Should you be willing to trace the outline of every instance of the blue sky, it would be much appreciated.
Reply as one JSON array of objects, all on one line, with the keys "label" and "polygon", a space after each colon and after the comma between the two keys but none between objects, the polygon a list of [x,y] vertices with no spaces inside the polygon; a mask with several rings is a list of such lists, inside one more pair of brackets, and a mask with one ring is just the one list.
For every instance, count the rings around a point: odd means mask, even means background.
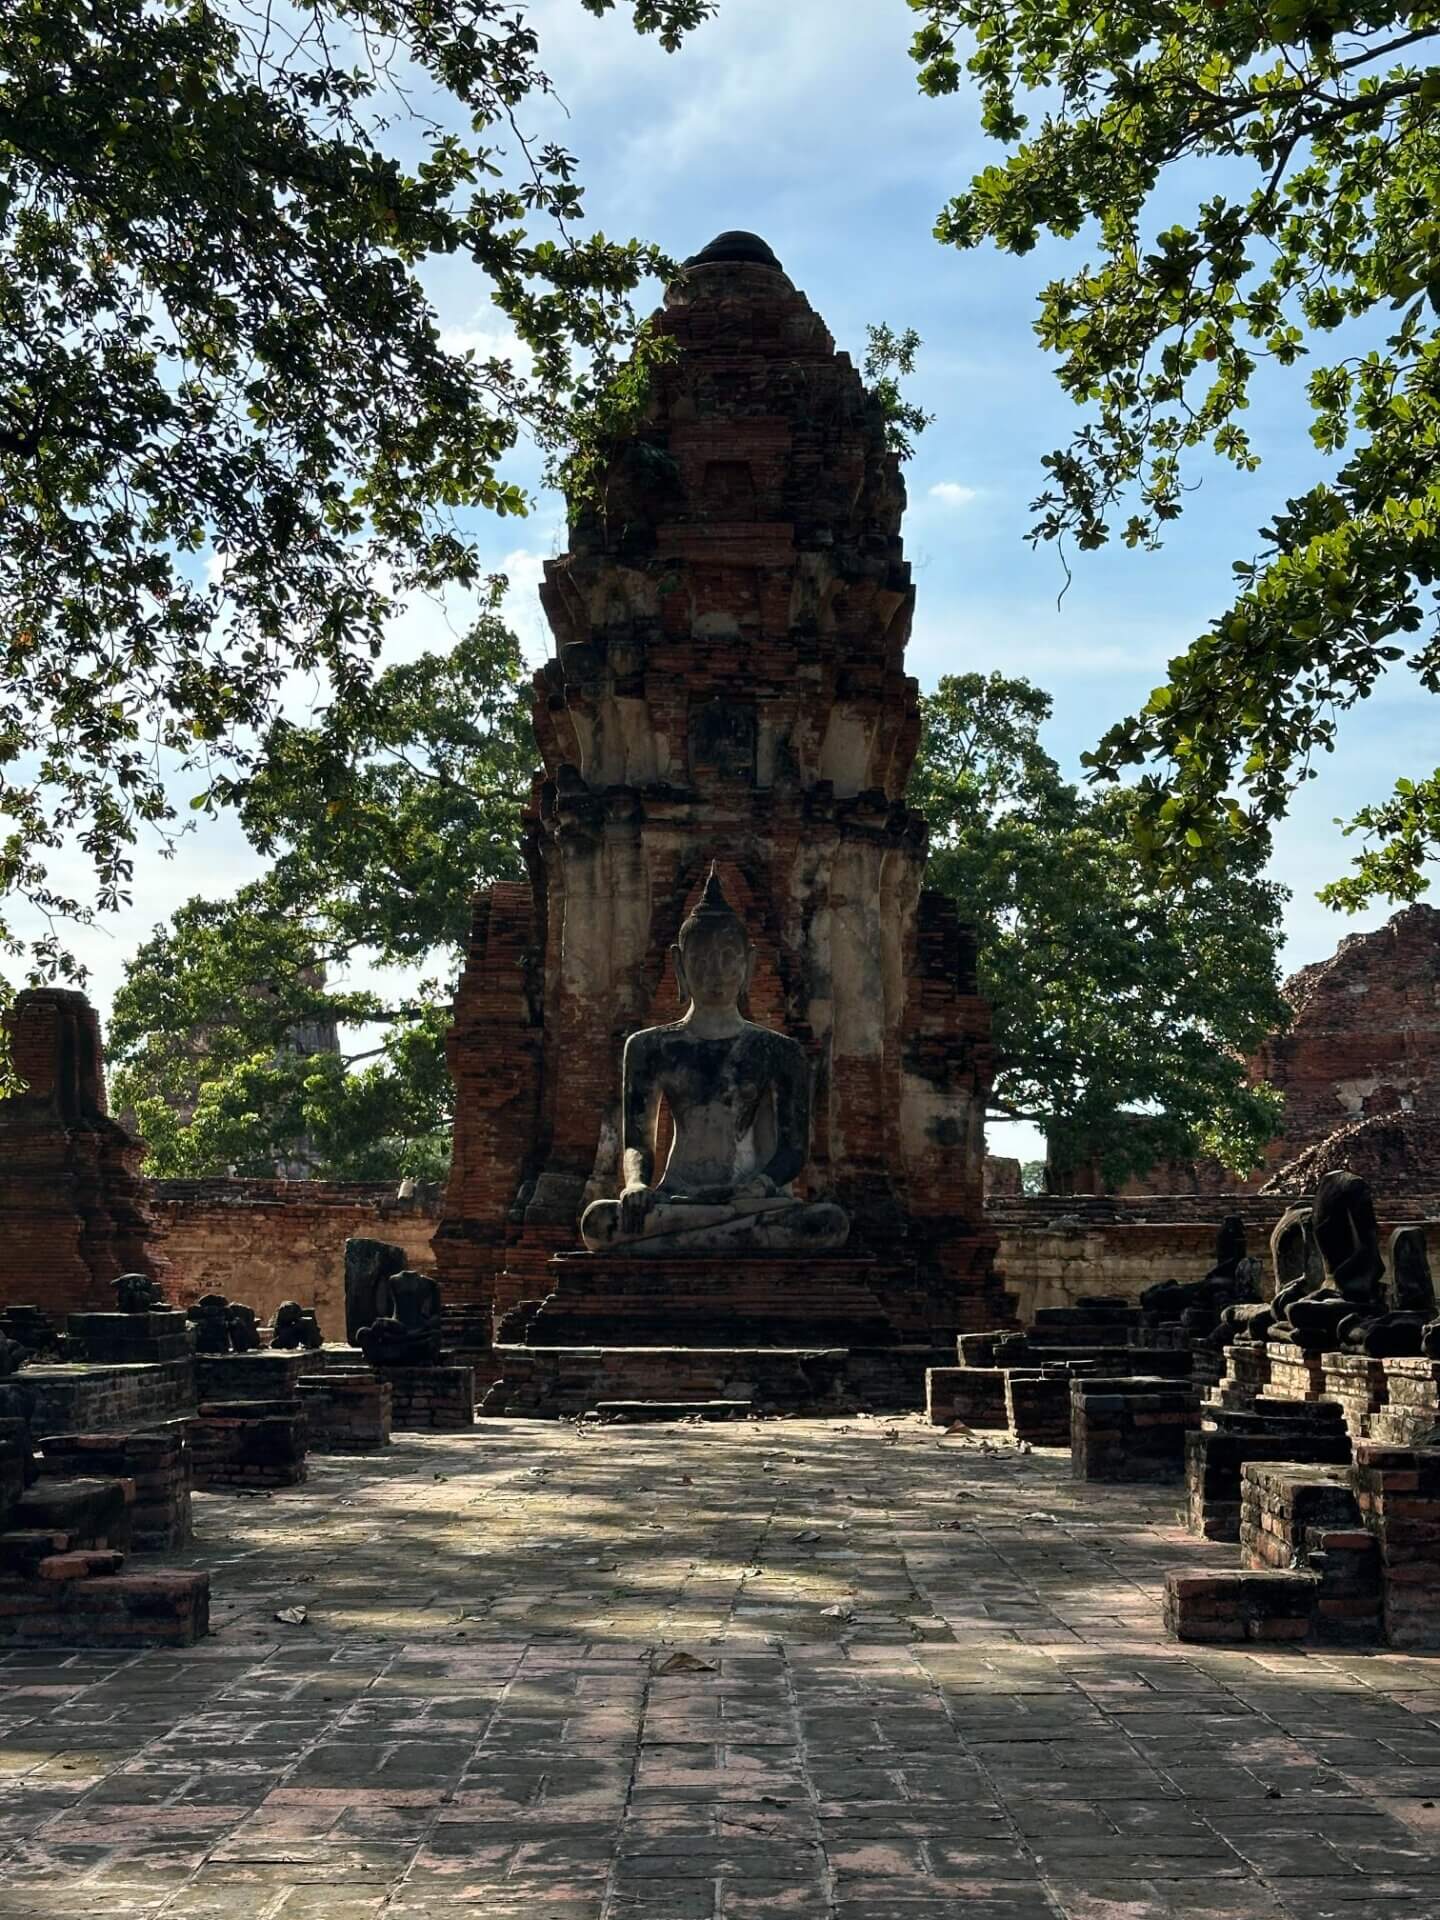
[{"label": "blue sky", "polygon": [[[901,0],[721,0],[720,14],[673,57],[631,31],[621,11],[597,23],[572,0],[540,0],[531,9],[558,98],[526,112],[527,131],[562,140],[579,158],[590,222],[613,236],[639,234],[684,257],[726,226],[760,231],[847,349],[861,357],[867,321],[917,328],[925,343],[912,395],[937,416],[907,472],[911,503],[905,534],[920,597],[910,661],[924,685],[945,671],[999,669],[1032,677],[1055,698],[1048,745],[1075,772],[1079,753],[1163,678],[1164,663],[1226,602],[1231,561],[1249,555],[1268,512],[1324,469],[1309,440],[1302,370],[1263,386],[1248,421],[1265,465],[1253,477],[1197,466],[1202,483],[1163,553],[1147,557],[1119,548],[1075,559],[1073,585],[1057,606],[1064,575],[1054,550],[1033,551],[1023,539],[1044,453],[1067,440],[1077,417],[1031,333],[1037,287],[1085,247],[1046,244],[1024,259],[941,249],[930,230],[945,199],[999,153],[980,136],[973,98],[923,99],[906,48],[916,18]],[[1313,890],[1347,858],[1333,818],[1386,791],[1397,770],[1427,769],[1428,696],[1398,677],[1345,723],[1341,746],[1278,835],[1276,874],[1292,887],[1286,968],[1324,955],[1344,933],[1388,917],[1341,920],[1315,903]],[[256,867],[230,825],[204,824],[171,862],[141,852],[133,909],[79,941],[103,1011],[134,943],[191,892],[224,893]],[[543,498],[531,519],[481,525],[487,560],[510,573],[512,615],[531,653],[545,645],[534,589],[542,559],[564,545],[559,503]],[[457,340],[494,341],[495,317],[474,274],[450,262],[430,282],[443,325]],[[396,655],[443,642],[445,623],[432,607],[415,607],[396,625]],[[533,485],[536,462],[522,450],[512,476]],[[997,1150],[1028,1150],[1029,1141],[996,1139]]]}]

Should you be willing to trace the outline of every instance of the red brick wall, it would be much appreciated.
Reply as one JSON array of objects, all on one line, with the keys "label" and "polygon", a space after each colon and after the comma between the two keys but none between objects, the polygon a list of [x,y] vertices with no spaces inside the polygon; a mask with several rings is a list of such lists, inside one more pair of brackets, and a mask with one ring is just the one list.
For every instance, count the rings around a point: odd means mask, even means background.
[{"label": "red brick wall", "polygon": [[326,1339],[344,1340],[343,1250],[346,1239],[359,1234],[403,1245],[413,1265],[426,1271],[434,1265],[429,1243],[438,1218],[435,1204],[395,1201],[391,1187],[304,1182],[217,1180],[202,1182],[165,1181],[150,1183],[156,1225],[172,1271],[171,1296],[182,1306],[212,1290],[254,1307],[263,1324],[273,1319],[275,1307],[288,1298],[316,1308]]}]

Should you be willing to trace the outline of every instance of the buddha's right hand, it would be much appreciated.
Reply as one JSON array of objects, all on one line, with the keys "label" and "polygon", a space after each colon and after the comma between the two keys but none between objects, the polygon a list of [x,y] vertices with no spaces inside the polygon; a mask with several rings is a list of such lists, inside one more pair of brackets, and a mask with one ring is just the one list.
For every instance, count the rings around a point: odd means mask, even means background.
[{"label": "buddha's right hand", "polygon": [[626,1188],[621,1194],[619,1200],[621,1233],[628,1238],[642,1233],[644,1221],[654,1206],[655,1197],[653,1188],[644,1185]]}]

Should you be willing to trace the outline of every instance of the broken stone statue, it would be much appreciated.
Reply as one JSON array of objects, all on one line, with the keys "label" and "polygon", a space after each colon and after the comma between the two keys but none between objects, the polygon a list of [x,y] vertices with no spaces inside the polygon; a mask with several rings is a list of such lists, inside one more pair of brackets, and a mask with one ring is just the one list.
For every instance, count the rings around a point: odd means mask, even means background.
[{"label": "broken stone statue", "polygon": [[356,1340],[371,1366],[433,1365],[440,1361],[443,1334],[439,1285],[432,1275],[406,1269],[380,1280],[376,1290],[377,1315],[370,1325],[360,1329]]},{"label": "broken stone statue", "polygon": [[165,1301],[158,1283],[148,1275],[136,1272],[118,1275],[112,1282],[116,1295],[116,1311],[123,1313],[143,1313],[164,1307]]},{"label": "broken stone statue", "polygon": [[377,1292],[382,1281],[406,1269],[409,1263],[403,1247],[364,1236],[355,1236],[345,1242],[344,1267],[346,1340],[352,1346],[357,1344],[360,1329],[371,1324],[377,1315]]},{"label": "broken stone statue", "polygon": [[280,1303],[276,1310],[271,1341],[272,1349],[288,1350],[299,1349],[315,1350],[324,1345],[324,1338],[314,1310],[292,1300]]},{"label": "broken stone statue", "polygon": [[[802,1047],[789,1037],[746,1020],[738,1009],[753,967],[754,950],[712,867],[699,903],[682,925],[672,952],[679,988],[691,1004],[678,1022],[633,1033],[624,1047],[622,1082],[624,1188],[619,1198],[596,1200],[584,1212],[580,1233],[588,1250],[650,1257],[754,1251],[815,1251],[842,1246],[849,1233],[848,1215],[834,1202],[802,1200],[789,1189],[809,1158],[809,1067]],[[673,1119],[674,1141],[662,1176],[654,1181],[656,1119],[662,1095]]]},{"label": "broken stone statue", "polygon": [[1359,1323],[1373,1321],[1383,1310],[1382,1285],[1385,1269],[1373,1199],[1366,1180],[1345,1170],[1325,1173],[1318,1186],[1310,1223],[1314,1240],[1324,1264],[1324,1284],[1317,1289],[1295,1293],[1301,1281],[1276,1296],[1272,1338],[1292,1342],[1308,1351],[1323,1351],[1340,1346],[1347,1335],[1359,1333]]}]

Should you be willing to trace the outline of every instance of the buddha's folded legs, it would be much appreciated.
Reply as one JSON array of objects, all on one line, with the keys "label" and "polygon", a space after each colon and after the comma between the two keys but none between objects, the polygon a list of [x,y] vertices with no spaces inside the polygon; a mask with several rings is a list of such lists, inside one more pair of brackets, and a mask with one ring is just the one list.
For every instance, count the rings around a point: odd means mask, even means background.
[{"label": "buddha's folded legs", "polygon": [[751,1205],[722,1206],[658,1205],[648,1215],[640,1235],[621,1235],[619,1201],[597,1200],[586,1211],[581,1224],[583,1242],[592,1252],[615,1251],[646,1257],[717,1250],[821,1251],[844,1245],[849,1229],[848,1215],[835,1203],[778,1198]]}]

